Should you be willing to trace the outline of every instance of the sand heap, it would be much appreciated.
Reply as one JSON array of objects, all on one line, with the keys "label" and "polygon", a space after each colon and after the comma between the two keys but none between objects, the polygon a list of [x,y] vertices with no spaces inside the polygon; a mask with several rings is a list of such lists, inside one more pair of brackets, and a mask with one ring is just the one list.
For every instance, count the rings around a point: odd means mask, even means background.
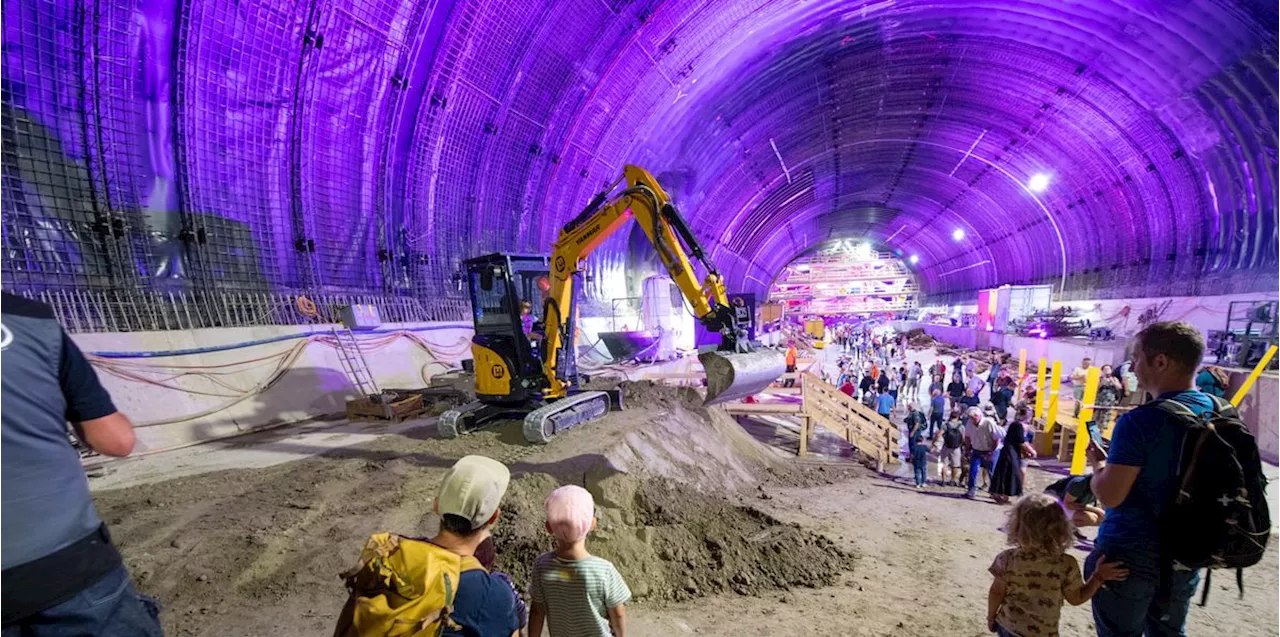
[{"label": "sand heap", "polygon": [[750,594],[772,589],[830,584],[852,566],[852,559],[825,538],[739,502],[757,502],[763,483],[793,485],[838,475],[794,466],[794,461],[755,441],[721,410],[704,408],[696,391],[638,383],[623,387],[630,408],[566,433],[547,446],[528,446],[516,421],[454,440],[436,439],[432,420],[404,435],[389,435],[363,446],[331,450],[320,456],[267,468],[225,471],[95,494],[98,504],[143,592],[159,597],[166,610],[162,619],[169,635],[232,634],[314,635],[328,631],[345,595],[337,574],[349,566],[370,532],[388,530],[412,536],[432,535],[437,523],[430,504],[445,470],[459,457],[476,452],[508,462],[514,476],[495,535],[501,568],[524,590],[532,558],[551,545],[543,526],[543,500],[560,484],[581,484],[596,496],[599,526],[590,543],[591,551],[616,563],[639,599],[677,599],[728,591]]}]

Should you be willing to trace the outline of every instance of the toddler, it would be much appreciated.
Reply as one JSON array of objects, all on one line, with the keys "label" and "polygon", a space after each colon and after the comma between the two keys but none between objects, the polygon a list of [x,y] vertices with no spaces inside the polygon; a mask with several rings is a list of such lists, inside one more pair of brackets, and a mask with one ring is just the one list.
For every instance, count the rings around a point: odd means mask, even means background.
[{"label": "toddler", "polygon": [[994,577],[989,593],[987,622],[989,630],[1002,637],[1056,637],[1063,600],[1077,606],[1091,599],[1105,582],[1125,579],[1129,572],[1119,563],[1107,562],[1105,556],[1099,556],[1095,571],[1088,581],[1082,581],[1080,567],[1076,558],[1065,552],[1073,543],[1072,527],[1057,499],[1041,493],[1023,496],[1011,510],[1007,528],[1008,543],[1013,546],[997,555],[989,570]]},{"label": "toddler", "polygon": [[625,637],[625,604],[632,595],[618,571],[609,561],[590,555],[584,546],[588,533],[595,528],[594,501],[589,492],[580,487],[571,485],[558,488],[546,500],[546,529],[556,538],[556,550],[540,555],[535,561],[531,574],[529,632],[530,637],[541,637],[544,619],[551,637]]}]

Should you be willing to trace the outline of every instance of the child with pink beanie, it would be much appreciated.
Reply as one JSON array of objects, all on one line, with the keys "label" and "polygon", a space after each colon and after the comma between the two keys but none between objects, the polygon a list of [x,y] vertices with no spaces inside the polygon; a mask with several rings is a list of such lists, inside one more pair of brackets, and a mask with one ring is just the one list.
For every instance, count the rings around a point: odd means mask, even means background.
[{"label": "child with pink beanie", "polygon": [[541,555],[536,559],[531,573],[529,637],[541,637],[545,621],[551,637],[625,637],[625,604],[631,597],[630,590],[613,564],[588,553],[585,544],[586,537],[595,527],[594,501],[590,493],[581,487],[571,485],[558,488],[546,500],[546,528],[556,539],[556,550]]}]

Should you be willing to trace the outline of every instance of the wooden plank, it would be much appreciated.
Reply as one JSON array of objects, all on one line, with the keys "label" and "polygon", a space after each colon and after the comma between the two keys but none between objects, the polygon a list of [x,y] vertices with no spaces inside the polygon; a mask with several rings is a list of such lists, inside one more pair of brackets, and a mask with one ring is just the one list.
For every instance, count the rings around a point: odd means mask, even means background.
[{"label": "wooden plank", "polygon": [[760,393],[766,394],[789,395],[798,395],[802,393],[802,387],[768,387]]},{"label": "wooden plank", "polygon": [[756,414],[797,414],[802,413],[802,404],[798,403],[728,403],[721,405],[728,413],[745,415]]},{"label": "wooden plank", "polygon": [[803,457],[807,455],[808,442],[812,426],[810,417],[802,414],[800,417],[800,435],[798,451],[798,456]]}]

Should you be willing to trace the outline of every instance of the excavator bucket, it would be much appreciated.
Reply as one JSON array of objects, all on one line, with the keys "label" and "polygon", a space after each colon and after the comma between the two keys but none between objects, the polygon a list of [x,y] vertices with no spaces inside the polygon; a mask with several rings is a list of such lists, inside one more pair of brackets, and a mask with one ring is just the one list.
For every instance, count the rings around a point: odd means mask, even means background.
[{"label": "excavator bucket", "polygon": [[736,353],[713,351],[700,353],[699,357],[707,376],[707,392],[704,404],[712,405],[740,399],[761,392],[785,372],[786,367],[783,353],[772,350],[761,350],[749,353]]}]

